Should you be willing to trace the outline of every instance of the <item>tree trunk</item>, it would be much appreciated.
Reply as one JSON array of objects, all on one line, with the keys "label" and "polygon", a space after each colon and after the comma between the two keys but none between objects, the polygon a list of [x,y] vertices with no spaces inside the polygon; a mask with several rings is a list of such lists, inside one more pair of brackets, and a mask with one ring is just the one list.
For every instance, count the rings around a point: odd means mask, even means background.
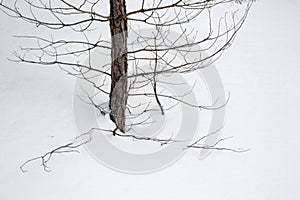
[{"label": "tree trunk", "polygon": [[109,105],[111,110],[110,117],[112,121],[116,124],[117,128],[123,132],[125,132],[125,113],[126,109],[128,92],[127,89],[127,70],[128,66],[127,59],[127,28],[126,9],[125,0],[110,0],[110,24],[112,48],[111,51],[111,83],[110,100]]}]

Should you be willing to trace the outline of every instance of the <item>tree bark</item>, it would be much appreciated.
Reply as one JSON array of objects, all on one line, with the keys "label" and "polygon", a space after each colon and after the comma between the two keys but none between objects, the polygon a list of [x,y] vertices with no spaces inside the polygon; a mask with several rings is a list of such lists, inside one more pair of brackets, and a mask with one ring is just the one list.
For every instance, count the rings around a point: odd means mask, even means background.
[{"label": "tree bark", "polygon": [[125,114],[127,102],[128,93],[127,88],[127,70],[128,66],[127,59],[127,30],[126,7],[125,0],[110,0],[110,20],[111,42],[111,86],[109,106],[111,110],[110,117],[120,131],[125,132]]}]

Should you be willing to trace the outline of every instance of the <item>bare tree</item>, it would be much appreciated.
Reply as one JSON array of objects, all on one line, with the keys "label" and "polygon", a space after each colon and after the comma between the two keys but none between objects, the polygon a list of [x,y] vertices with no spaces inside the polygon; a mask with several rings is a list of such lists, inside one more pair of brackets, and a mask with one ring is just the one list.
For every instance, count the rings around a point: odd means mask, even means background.
[{"label": "bare tree", "polygon": [[[116,129],[108,131],[115,135],[155,141],[164,144],[172,141],[172,139],[165,140],[154,138],[140,137],[118,133],[118,131],[125,133],[137,124],[147,123],[147,118],[135,123],[127,124],[126,119],[137,118],[150,110],[148,104],[142,101],[138,106],[128,104],[128,98],[146,97],[154,100],[157,104],[159,112],[163,115],[167,109],[171,109],[173,105],[168,107],[162,104],[161,99],[166,98],[174,101],[174,105],[179,102],[198,109],[217,109],[221,107],[196,105],[184,100],[184,96],[188,95],[189,91],[179,96],[172,96],[158,90],[158,86],[162,81],[161,77],[179,73],[189,73],[207,67],[222,55],[224,51],[230,46],[245,21],[251,6],[251,1],[243,5],[243,11],[241,16],[237,16],[237,12],[226,12],[222,18],[214,20],[211,12],[213,8],[224,5],[242,4],[243,0],[141,0],[133,6],[126,6],[131,2],[124,0],[110,0],[106,2],[99,0],[80,0],[76,1],[60,0],[54,2],[50,0],[21,0],[10,3],[0,0],[0,6],[1,10],[12,17],[20,19],[53,32],[64,29],[71,29],[76,34],[82,35],[84,39],[79,40],[68,37],[58,39],[39,36],[16,36],[25,39],[36,41],[36,47],[21,47],[20,52],[14,52],[15,57],[14,61],[43,65],[57,65],[69,74],[87,81],[102,94],[109,96],[109,111],[94,101],[94,96],[87,95],[88,102],[96,107],[102,114],[109,114],[111,120],[116,124]],[[93,66],[92,62],[83,63],[79,58],[86,56],[91,57],[91,52],[98,49],[110,50],[110,62],[102,66]],[[100,31],[99,27],[103,28],[106,23],[109,28],[111,37],[111,42],[99,38],[93,42],[88,36],[89,32]],[[189,25],[203,15],[207,16],[207,34],[200,37],[199,32]],[[137,29],[140,25],[151,29],[148,35],[144,35]],[[41,157],[46,168],[47,160],[43,157],[50,156],[57,151],[61,152],[61,147]],[[98,84],[91,73],[104,77],[102,84]],[[180,36],[171,40],[170,35],[173,30],[180,31]],[[191,52],[198,54],[198,59],[189,60],[187,55]],[[73,152],[74,144],[68,144],[63,148],[68,148],[67,152]],[[187,147],[193,148],[204,148],[203,146],[199,146],[197,141]],[[128,41],[128,34],[133,34],[137,40]],[[109,4],[109,12],[99,9]],[[140,62],[147,62],[147,68],[141,67]],[[144,107],[135,113],[135,108],[140,107],[144,103]],[[151,90],[143,89],[147,86],[151,86]],[[110,90],[105,86],[110,83]],[[202,49],[197,48],[200,44]],[[18,7],[22,4],[22,9]],[[204,51],[209,53],[204,55]]]}]

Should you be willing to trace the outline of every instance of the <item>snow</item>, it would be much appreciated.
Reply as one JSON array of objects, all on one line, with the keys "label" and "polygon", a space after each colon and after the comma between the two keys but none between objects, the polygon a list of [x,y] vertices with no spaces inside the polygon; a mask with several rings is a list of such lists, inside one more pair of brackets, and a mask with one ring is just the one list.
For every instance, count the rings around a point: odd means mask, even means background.
[{"label": "snow", "polygon": [[298,56],[299,38],[299,17],[298,10],[300,3],[296,0],[284,5],[279,1],[258,1],[253,7],[245,25],[231,48],[216,63],[227,91],[231,91],[231,99],[226,111],[226,124],[223,132],[224,136],[234,136],[234,139],[227,141],[227,146],[236,147],[250,147],[252,151],[242,154],[237,154],[226,152],[214,152],[203,160],[198,160],[196,151],[190,151],[174,164],[169,167],[155,173],[140,175],[134,175],[117,172],[102,165],[95,160],[84,150],[79,154],[62,155],[54,157],[50,164],[51,173],[44,172],[37,162],[25,167],[30,172],[22,173],[19,168],[24,161],[70,140],[76,135],[76,128],[74,124],[72,105],[72,97],[75,79],[56,68],[35,66],[13,63],[6,59],[18,45],[16,39],[10,37],[18,32],[24,34],[31,32],[30,27],[8,17],[1,13],[0,44],[0,168],[0,199],[42,199],[46,200],[59,199],[65,200],[90,199],[185,199],[194,198],[215,200],[262,199],[297,199],[300,194],[298,187],[300,182],[299,137],[298,123],[300,111],[298,107],[300,100],[300,73]]}]

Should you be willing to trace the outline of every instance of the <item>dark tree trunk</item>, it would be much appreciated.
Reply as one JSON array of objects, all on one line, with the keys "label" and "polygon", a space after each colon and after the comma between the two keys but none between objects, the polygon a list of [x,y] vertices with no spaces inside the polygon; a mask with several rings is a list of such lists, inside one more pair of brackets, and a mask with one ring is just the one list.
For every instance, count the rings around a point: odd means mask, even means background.
[{"label": "dark tree trunk", "polygon": [[110,117],[112,121],[116,124],[117,128],[123,132],[125,132],[125,115],[127,100],[128,93],[127,88],[127,70],[128,66],[127,59],[127,20],[125,16],[126,10],[125,0],[110,0],[110,24],[112,48],[111,53],[111,83],[110,100],[109,104],[111,111]]}]

